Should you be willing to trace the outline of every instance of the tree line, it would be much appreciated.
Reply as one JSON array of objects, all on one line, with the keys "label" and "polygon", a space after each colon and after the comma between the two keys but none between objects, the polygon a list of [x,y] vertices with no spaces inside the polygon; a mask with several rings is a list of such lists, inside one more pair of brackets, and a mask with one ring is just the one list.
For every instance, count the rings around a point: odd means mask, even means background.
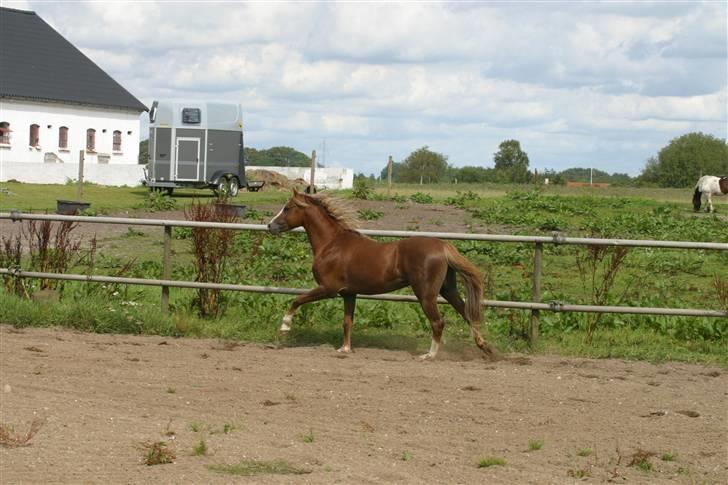
[{"label": "tree line", "polygon": [[[400,162],[393,162],[392,173],[393,182],[404,183],[528,183],[541,182],[547,177],[550,184],[562,184],[569,181],[609,183],[618,186],[628,186],[691,187],[701,175],[728,175],[728,146],[725,139],[698,132],[692,132],[673,139],[654,156],[648,159],[639,177],[631,177],[625,173],[608,173],[602,170],[577,167],[559,171],[549,169],[539,172],[529,169],[530,160],[527,153],[522,149],[519,140],[503,140],[493,157],[494,167],[472,166],[455,167],[450,164],[446,155],[431,150],[426,146],[416,149]],[[285,145],[266,149],[244,148],[246,164],[253,166],[277,166],[310,167],[311,157]],[[140,142],[139,163],[148,163],[148,139]],[[384,166],[379,175],[380,180],[387,180],[388,167]],[[365,177],[360,172],[356,177]]]},{"label": "tree line", "polygon": [[[449,164],[447,155],[432,151],[426,145],[414,151],[403,161],[392,163],[392,182],[409,183],[540,183],[549,178],[549,184],[563,184],[569,181],[607,183],[617,186],[642,186],[683,187],[692,186],[701,175],[728,175],[728,146],[726,140],[702,133],[689,133],[671,140],[656,156],[649,159],[639,176],[632,177],[625,173],[610,173],[597,169],[577,167],[559,171],[547,169],[540,172],[529,169],[529,158],[518,140],[505,140],[499,146],[499,150],[493,155],[494,167],[473,166],[455,167]],[[388,169],[385,165],[379,175],[380,180],[387,180]]]}]

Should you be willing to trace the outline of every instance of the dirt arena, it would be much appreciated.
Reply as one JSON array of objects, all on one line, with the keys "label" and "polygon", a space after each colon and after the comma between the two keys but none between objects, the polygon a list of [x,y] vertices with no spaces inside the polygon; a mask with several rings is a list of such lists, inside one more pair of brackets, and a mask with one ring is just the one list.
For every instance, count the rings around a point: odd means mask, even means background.
[{"label": "dirt arena", "polygon": [[[26,447],[0,447],[0,482],[5,483],[231,483],[567,483],[576,481],[630,483],[722,483],[728,473],[726,417],[728,383],[727,370],[717,367],[537,356],[508,355],[496,363],[483,360],[474,353],[446,354],[433,362],[421,362],[410,353],[362,348],[345,357],[329,347],[278,348],[207,340],[88,334],[56,329],[19,329],[0,324],[0,424],[23,435],[37,417],[45,422]],[[244,460],[283,460],[303,474],[295,475],[264,473],[252,476],[234,476],[209,469],[209,465],[236,464]],[[144,443],[165,441],[176,456],[174,463],[152,466],[143,465]],[[501,457],[506,464],[478,468],[481,458]],[[206,455],[193,453],[202,440],[206,446]]]}]

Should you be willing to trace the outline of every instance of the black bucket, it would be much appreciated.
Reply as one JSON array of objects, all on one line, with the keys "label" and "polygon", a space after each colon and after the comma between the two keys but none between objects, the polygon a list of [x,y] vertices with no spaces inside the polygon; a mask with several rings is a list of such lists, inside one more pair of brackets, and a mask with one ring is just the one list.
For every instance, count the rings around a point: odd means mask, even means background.
[{"label": "black bucket", "polygon": [[56,213],[63,215],[76,215],[84,211],[89,208],[91,204],[89,203],[75,201],[61,200],[57,200],[57,208]]},{"label": "black bucket", "polygon": [[226,215],[233,216],[240,218],[243,218],[247,212],[247,206],[240,204],[219,204],[219,207],[223,210]]}]

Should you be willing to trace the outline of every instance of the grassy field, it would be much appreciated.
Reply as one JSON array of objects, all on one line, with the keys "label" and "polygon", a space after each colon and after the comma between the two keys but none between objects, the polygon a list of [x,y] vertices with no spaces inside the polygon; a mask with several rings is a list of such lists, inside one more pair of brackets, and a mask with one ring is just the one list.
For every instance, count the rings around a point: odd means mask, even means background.
[{"label": "grassy field", "polygon": [[[475,220],[503,227],[516,234],[549,234],[556,229],[572,235],[650,239],[728,242],[727,222],[717,215],[692,214],[688,190],[667,189],[647,192],[629,188],[598,190],[553,187],[537,192],[528,187],[490,186],[397,186],[389,195],[382,185],[376,187],[374,198],[398,200],[426,193],[436,202],[464,209]],[[21,325],[61,325],[90,331],[219,337],[264,342],[277,341],[279,322],[292,297],[275,295],[223,294],[223,314],[215,319],[198,317],[196,291],[172,289],[170,317],[159,315],[159,288],[66,283],[59,303],[39,304],[11,294],[8,286],[0,292],[0,321]],[[584,356],[728,363],[728,319],[617,315],[606,315],[595,321],[593,315],[541,313],[542,338],[536,349],[529,349],[525,340],[528,312],[488,310],[486,332],[501,350],[552,352]],[[720,309],[727,304],[719,287],[726,282],[727,252],[632,249],[627,253],[602,303],[637,306]],[[313,286],[310,249],[303,234],[287,234],[276,239],[264,233],[236,233],[225,269],[225,282],[307,288]],[[424,351],[429,344],[429,325],[417,305],[364,301],[358,302],[353,345]],[[597,303],[595,294],[612,253],[592,261],[595,278],[590,277],[588,250],[569,246],[545,246],[542,300],[575,303]],[[530,300],[532,245],[457,242],[459,249],[489,274],[489,297],[505,300]],[[151,278],[161,277],[161,231],[130,231],[102,244],[91,269],[82,265],[72,271]],[[297,315],[287,345],[339,344],[343,314],[340,299],[304,306]],[[75,187],[0,184],[14,195],[0,195],[0,212],[12,207],[41,210],[53,210],[56,198],[73,198]],[[145,209],[148,193],[140,188],[87,187],[88,199],[110,213]],[[175,229],[173,279],[195,280],[191,250],[191,230]],[[444,335],[446,348],[472,346],[467,328],[448,307],[443,307],[449,324]],[[241,194],[236,201],[249,204],[284,201],[289,194],[283,192]],[[193,199],[211,200],[210,191],[184,191],[173,198],[177,207],[188,205]],[[265,215],[252,212],[250,223]],[[350,190],[336,194],[349,197]],[[581,257],[582,269],[575,262]]]},{"label": "grassy field", "polygon": [[[77,189],[75,184],[60,185],[54,184],[28,184],[12,182],[1,182],[0,187],[0,197],[0,212],[6,212],[15,209],[27,212],[38,212],[55,211],[57,200],[76,200]],[[109,187],[86,183],[83,188],[83,201],[91,203],[91,209],[94,214],[112,214],[129,211],[155,209],[155,198],[150,196],[149,190],[144,187]],[[171,198],[173,207],[180,208],[188,206],[195,200],[212,200],[216,197],[210,189],[182,189],[175,191]],[[241,192],[235,202],[245,203],[251,201],[258,202],[283,201],[287,195],[277,192]]]}]

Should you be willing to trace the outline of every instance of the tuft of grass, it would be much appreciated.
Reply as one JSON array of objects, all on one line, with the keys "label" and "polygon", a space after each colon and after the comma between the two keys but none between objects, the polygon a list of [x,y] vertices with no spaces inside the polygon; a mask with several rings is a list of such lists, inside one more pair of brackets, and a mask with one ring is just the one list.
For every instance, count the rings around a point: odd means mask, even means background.
[{"label": "tuft of grass", "polygon": [[528,447],[529,447],[529,451],[534,451],[541,450],[544,444],[544,440],[535,439],[531,439],[533,440],[529,440]]},{"label": "tuft of grass", "polygon": [[302,435],[301,438],[303,442],[308,443],[312,443],[315,441],[315,437],[313,431],[309,429],[309,432]]},{"label": "tuft of grass", "polygon": [[237,476],[251,476],[269,474],[292,475],[298,475],[311,473],[311,470],[299,468],[283,460],[266,461],[248,460],[244,460],[236,464],[228,464],[208,465],[208,469],[214,472],[220,473],[224,473]]},{"label": "tuft of grass", "polygon": [[12,426],[0,423],[0,445],[7,448],[12,448],[29,446],[31,440],[45,423],[45,419],[39,418],[35,418],[31,423],[30,427],[26,434],[24,435],[16,433]]},{"label": "tuft of grass", "polygon": [[577,452],[578,456],[585,457],[591,456],[593,452],[591,449],[587,448],[582,448],[584,449],[581,449]]},{"label": "tuft of grass", "polygon": [[638,468],[643,471],[648,472],[652,470],[653,466],[649,459],[654,453],[640,449],[638,449],[632,456],[630,463],[627,465],[629,466]]},{"label": "tuft of grass", "polygon": [[203,424],[199,422],[193,422],[189,424],[189,430],[193,432],[198,432],[202,430],[203,426]]},{"label": "tuft of grass", "polygon": [[591,477],[591,473],[589,470],[583,469],[569,469],[567,472],[567,476],[578,479],[586,478]]},{"label": "tuft of grass", "polygon": [[493,466],[502,466],[506,464],[506,460],[504,458],[495,456],[490,456],[488,457],[481,458],[477,464],[478,468],[487,468]]},{"label": "tuft of grass", "polygon": [[673,452],[664,452],[661,457],[662,461],[666,461],[670,462],[675,460],[677,456],[677,454]]},{"label": "tuft of grass", "polygon": [[176,388],[169,386],[171,387],[167,387],[166,392],[170,394],[175,394],[176,392]]},{"label": "tuft of grass", "polygon": [[367,221],[372,220],[376,220],[380,219],[384,216],[384,212],[368,209],[361,209],[357,211],[357,215],[360,220],[365,220]]},{"label": "tuft of grass", "polygon": [[176,458],[176,455],[173,450],[169,449],[166,442],[162,441],[155,442],[147,442],[140,444],[143,451],[142,462],[148,466],[173,463]]},{"label": "tuft of grass", "polygon": [[207,455],[208,451],[208,448],[206,442],[202,439],[201,438],[197,445],[193,448],[193,454],[196,456],[203,456]]},{"label": "tuft of grass", "polygon": [[404,461],[408,461],[412,460],[413,456],[410,452],[406,451],[403,452],[402,459]]}]

